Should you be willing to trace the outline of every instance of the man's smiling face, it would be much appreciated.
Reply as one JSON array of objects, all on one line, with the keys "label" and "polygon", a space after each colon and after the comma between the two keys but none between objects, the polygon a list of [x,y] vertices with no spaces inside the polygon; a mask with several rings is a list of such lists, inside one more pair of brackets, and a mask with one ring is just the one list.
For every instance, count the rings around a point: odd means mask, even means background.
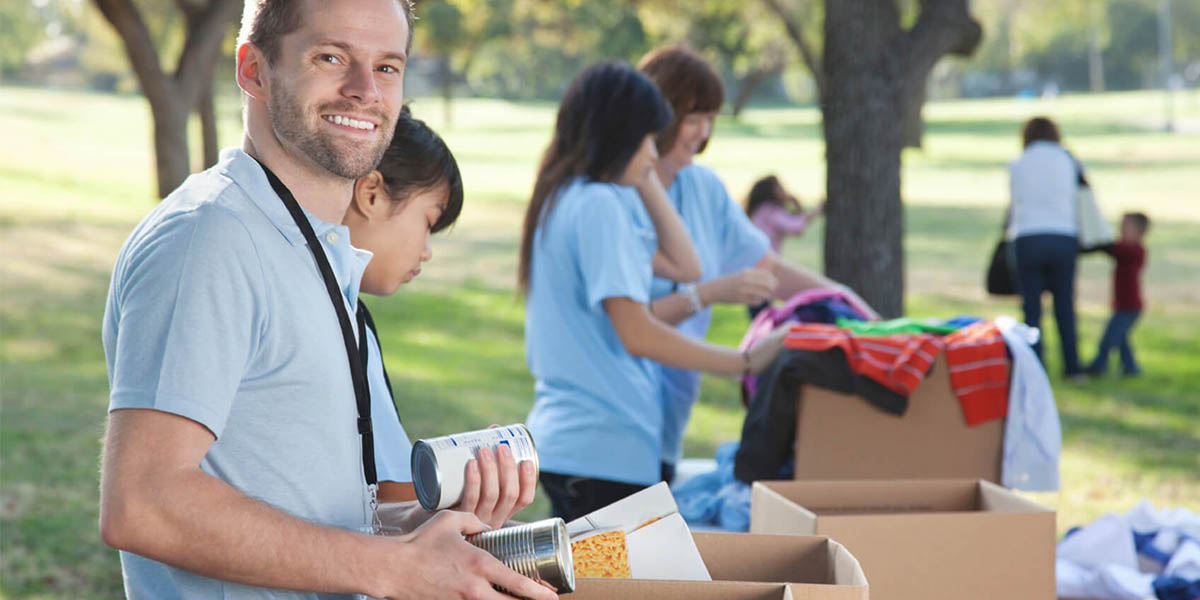
[{"label": "man's smiling face", "polygon": [[388,145],[403,101],[403,79],[409,33],[404,9],[397,0],[341,0],[334,2],[303,0],[301,27],[281,38],[279,57],[269,68],[270,89],[268,103],[273,131],[287,153],[343,179],[354,179],[372,172]]}]

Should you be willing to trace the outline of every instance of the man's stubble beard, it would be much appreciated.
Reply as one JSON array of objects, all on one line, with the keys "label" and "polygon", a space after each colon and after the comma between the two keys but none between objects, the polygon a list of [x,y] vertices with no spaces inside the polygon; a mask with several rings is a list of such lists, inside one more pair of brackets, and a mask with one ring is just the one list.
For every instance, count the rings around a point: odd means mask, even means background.
[{"label": "man's stubble beard", "polygon": [[[270,88],[268,109],[275,134],[280,141],[288,143],[310,161],[334,176],[344,179],[353,180],[371,173],[378,164],[391,141],[394,130],[394,118],[377,110],[364,110],[347,101],[327,103],[317,108],[314,115],[306,115],[304,107],[288,87],[277,80]],[[378,144],[370,148],[356,147],[349,151],[339,150],[332,133],[324,134],[311,125],[311,120],[323,120],[320,115],[328,113],[350,113],[371,115],[377,119]]]}]

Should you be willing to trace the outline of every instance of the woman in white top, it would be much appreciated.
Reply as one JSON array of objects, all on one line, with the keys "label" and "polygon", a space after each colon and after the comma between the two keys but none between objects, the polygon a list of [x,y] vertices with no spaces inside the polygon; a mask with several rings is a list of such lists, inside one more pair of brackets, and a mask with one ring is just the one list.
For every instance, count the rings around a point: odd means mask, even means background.
[{"label": "woman in white top", "polygon": [[[1052,295],[1062,354],[1064,376],[1071,377],[1081,374],[1076,345],[1076,325],[1074,302],[1076,263],[1079,251],[1075,197],[1079,185],[1086,185],[1080,164],[1060,145],[1060,133],[1055,123],[1044,117],[1034,117],[1023,128],[1024,152],[1009,165],[1011,202],[1007,235],[1013,243],[1018,288],[1021,293],[1026,324],[1040,329],[1042,292],[1049,291]],[[1040,339],[1035,349],[1042,358],[1042,345]]]}]

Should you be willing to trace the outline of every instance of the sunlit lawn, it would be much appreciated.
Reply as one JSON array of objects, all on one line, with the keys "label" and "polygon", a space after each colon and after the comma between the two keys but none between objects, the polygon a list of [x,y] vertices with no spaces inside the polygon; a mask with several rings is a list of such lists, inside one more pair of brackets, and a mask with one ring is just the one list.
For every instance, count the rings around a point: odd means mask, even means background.
[{"label": "sunlit lawn", "polygon": [[[1145,375],[1135,381],[1113,377],[1072,387],[1054,378],[1065,432],[1062,493],[1037,496],[1059,509],[1059,530],[1113,510],[1125,510],[1141,498],[1200,509],[1200,298],[1200,134],[1163,135],[1155,129],[1161,97],[1138,93],[1027,102],[996,100],[931,104],[924,150],[905,153],[908,310],[918,316],[1017,314],[1015,301],[988,299],[981,290],[982,270],[998,232],[1008,187],[1003,165],[1017,153],[1019,122],[1043,112],[1061,120],[1070,146],[1087,165],[1107,214],[1139,208],[1154,218],[1145,286],[1151,307],[1134,335]],[[0,88],[0,334],[3,470],[0,474],[0,597],[118,597],[121,587],[116,555],[101,544],[96,533],[97,457],[108,395],[99,330],[108,277],[118,247],[137,220],[154,205],[148,112],[139,98]],[[512,295],[518,224],[535,165],[553,120],[553,106],[470,99],[457,104],[454,127],[444,132],[465,172],[468,205],[460,224],[434,246],[435,258],[420,279],[392,298],[371,300],[406,427],[417,437],[524,419],[533,393],[523,354],[523,307]],[[739,198],[758,175],[775,171],[808,202],[824,190],[818,114],[809,108],[751,109],[738,124],[723,117],[703,162],[716,168]],[[719,443],[739,437],[742,412],[732,383],[709,378],[685,443],[688,456],[710,456]],[[1085,258],[1079,283],[1082,356],[1090,358],[1107,314],[1109,263],[1099,256]],[[786,254],[799,263],[819,266],[821,227],[788,244]],[[741,309],[719,310],[711,339],[734,344],[746,323]],[[227,146],[239,142],[237,102],[224,103],[221,139]],[[1200,122],[1200,97],[1181,97],[1178,107],[1185,120]],[[418,100],[414,111],[437,125],[442,110],[435,100]],[[1058,373],[1056,335],[1049,328],[1050,372]],[[541,501],[527,515],[546,511]]]}]

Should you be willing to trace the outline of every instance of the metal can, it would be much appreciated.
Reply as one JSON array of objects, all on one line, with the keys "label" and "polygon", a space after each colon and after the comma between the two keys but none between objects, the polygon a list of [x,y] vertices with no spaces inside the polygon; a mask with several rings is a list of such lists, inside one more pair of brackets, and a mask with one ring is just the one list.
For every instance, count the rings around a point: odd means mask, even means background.
[{"label": "metal can", "polygon": [[504,426],[417,441],[413,446],[411,457],[411,469],[415,491],[422,507],[431,511],[447,508],[461,502],[464,490],[466,464],[475,457],[479,448],[489,448],[495,450],[502,445],[507,445],[517,463],[529,460],[533,461],[535,471],[539,470],[538,456],[532,436],[523,424]]},{"label": "metal can", "polygon": [[561,518],[552,518],[527,524],[488,531],[468,536],[467,541],[485,550],[512,569],[536,581],[542,581],[552,586],[560,594],[573,592],[575,588],[575,578],[570,543],[565,523]]}]

